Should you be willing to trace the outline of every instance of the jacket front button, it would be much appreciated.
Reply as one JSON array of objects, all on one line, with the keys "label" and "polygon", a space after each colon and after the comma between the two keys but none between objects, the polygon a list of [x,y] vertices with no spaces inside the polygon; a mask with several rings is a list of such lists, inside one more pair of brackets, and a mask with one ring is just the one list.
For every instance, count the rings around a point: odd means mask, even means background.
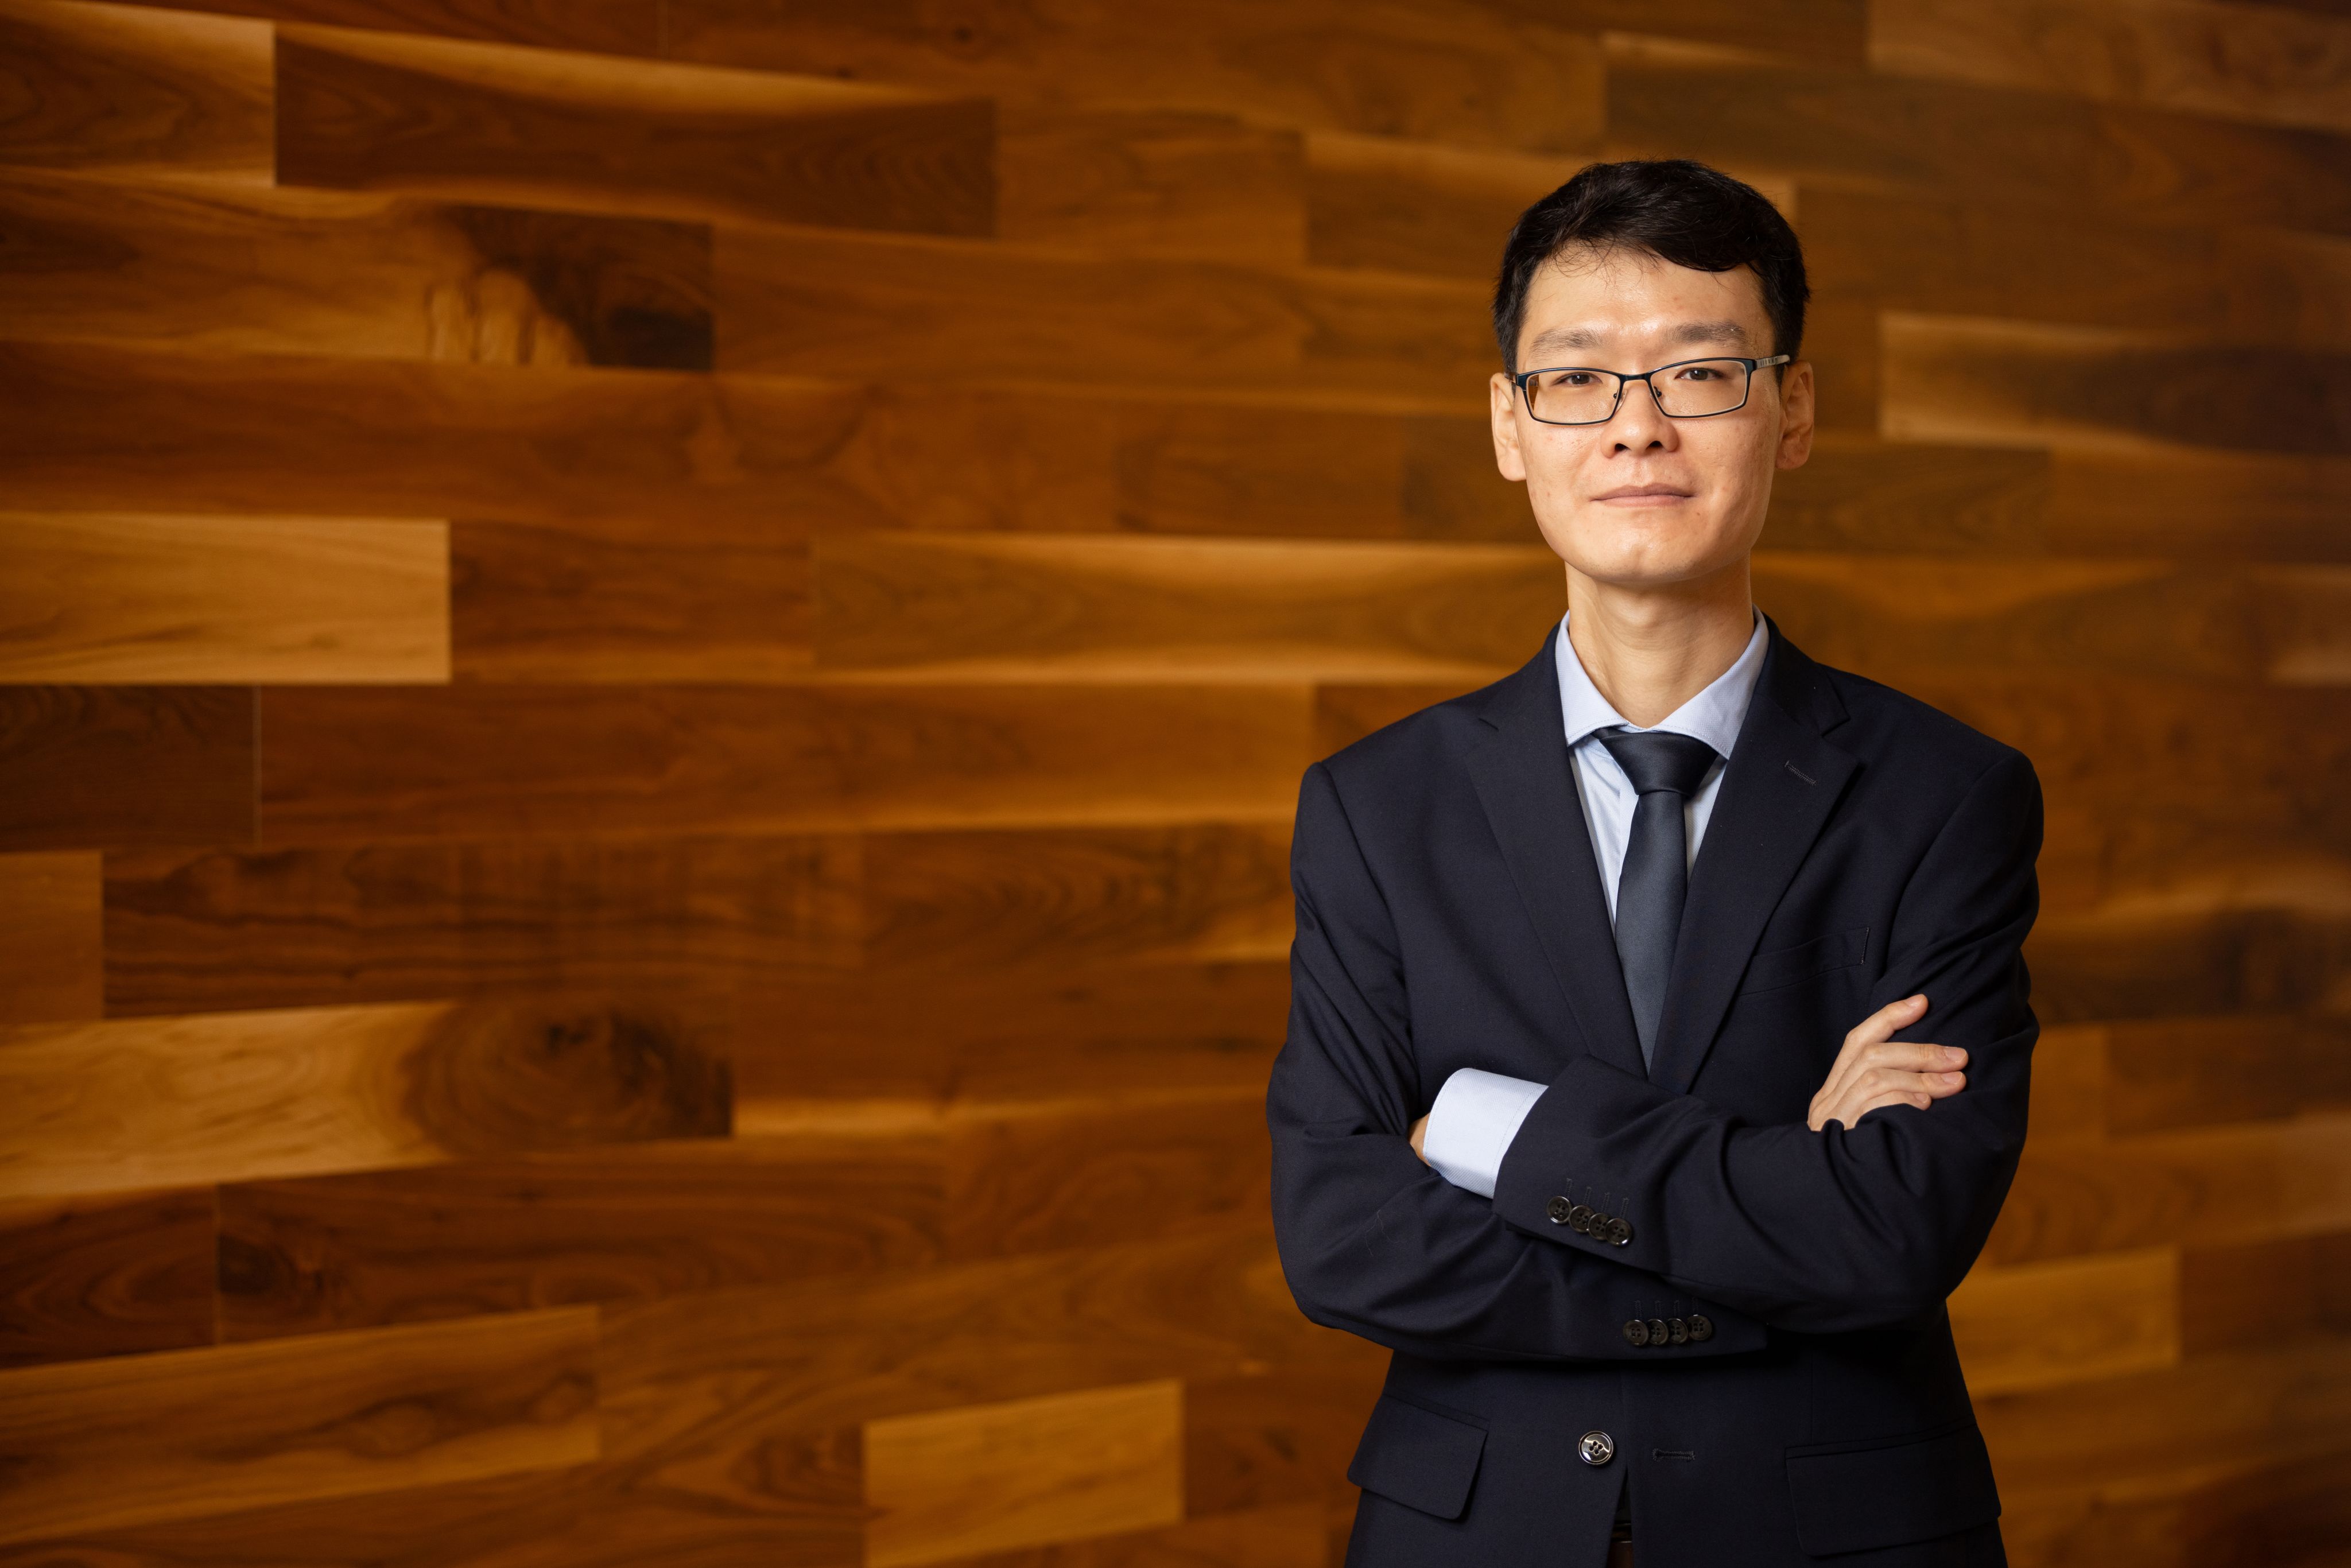
[{"label": "jacket front button", "polygon": [[1587,1464],[1596,1467],[1607,1464],[1614,1457],[1615,1447],[1612,1437],[1604,1431],[1596,1429],[1586,1433],[1579,1439],[1578,1451],[1580,1458]]},{"label": "jacket front button", "polygon": [[1648,1342],[1648,1332],[1646,1323],[1642,1320],[1636,1318],[1626,1321],[1623,1331],[1629,1343],[1636,1347],[1645,1346]]},{"label": "jacket front button", "polygon": [[1565,1197],[1554,1197],[1547,1206],[1547,1216],[1553,1224],[1567,1224],[1573,1207]]}]

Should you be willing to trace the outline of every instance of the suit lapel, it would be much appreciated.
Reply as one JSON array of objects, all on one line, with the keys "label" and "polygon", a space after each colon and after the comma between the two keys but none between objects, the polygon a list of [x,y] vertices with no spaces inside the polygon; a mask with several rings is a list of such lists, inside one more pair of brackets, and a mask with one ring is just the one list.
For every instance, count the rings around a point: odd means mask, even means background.
[{"label": "suit lapel", "polygon": [[1496,731],[1465,755],[1465,761],[1515,886],[1589,1052],[1638,1076],[1645,1071],[1593,852],[1571,771],[1554,657],[1557,627],[1536,659],[1495,688],[1479,717]]},{"label": "suit lapel", "polygon": [[1711,1046],[1765,925],[1860,763],[1823,738],[1845,716],[1821,668],[1793,646],[1767,616],[1771,638],[1766,662],[1730,757],[1692,872],[1649,1079],[1678,1093],[1687,1093]]}]

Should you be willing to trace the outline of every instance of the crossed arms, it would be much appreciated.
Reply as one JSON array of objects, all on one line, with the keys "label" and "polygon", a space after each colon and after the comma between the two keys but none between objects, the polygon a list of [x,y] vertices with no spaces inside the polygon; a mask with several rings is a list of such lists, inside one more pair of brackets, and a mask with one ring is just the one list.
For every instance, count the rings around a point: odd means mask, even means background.
[{"label": "crossed arms", "polygon": [[[1976,779],[1904,884],[1868,1019],[1853,1031],[1803,1123],[1759,1126],[1585,1055],[1569,1062],[1531,1110],[1502,1160],[1492,1201],[1448,1184],[1419,1159],[1412,1136],[1422,1115],[1404,974],[1394,927],[1327,768],[1308,770],[1292,852],[1297,911],[1290,1031],[1268,1091],[1278,1240],[1287,1280],[1306,1316],[1403,1352],[1439,1359],[1616,1359],[1643,1354],[1621,1335],[1629,1301],[1686,1292],[1718,1325],[1713,1339],[1676,1354],[1727,1354],[1761,1347],[1765,1327],[1823,1333],[1900,1324],[1938,1309],[1979,1253],[2013,1176],[2023,1139],[2033,1022],[2020,946],[2038,907],[2032,869],[2042,831],[2039,785],[2022,758],[2008,753]],[[1634,1235],[1620,1247],[1549,1221],[1549,1200],[1572,1185],[1612,1189]],[[1917,997],[1930,998],[1939,1037],[1967,1052],[1968,1077],[1953,1080],[1928,1043],[1891,1039],[1919,1021]]]}]

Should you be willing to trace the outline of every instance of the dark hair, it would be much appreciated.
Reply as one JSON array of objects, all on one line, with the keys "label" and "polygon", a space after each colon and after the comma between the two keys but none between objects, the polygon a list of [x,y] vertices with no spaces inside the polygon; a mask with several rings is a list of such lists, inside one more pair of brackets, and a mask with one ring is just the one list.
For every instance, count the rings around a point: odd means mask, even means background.
[{"label": "dark hair", "polygon": [[1515,372],[1518,340],[1531,284],[1539,268],[1568,246],[1622,247],[1649,253],[1677,266],[1719,273],[1746,265],[1756,273],[1775,341],[1765,354],[1798,352],[1809,293],[1800,244],[1789,224],[1764,196],[1746,183],[1693,160],[1675,159],[1592,163],[1521,214],[1506,243],[1491,312],[1505,367]]}]

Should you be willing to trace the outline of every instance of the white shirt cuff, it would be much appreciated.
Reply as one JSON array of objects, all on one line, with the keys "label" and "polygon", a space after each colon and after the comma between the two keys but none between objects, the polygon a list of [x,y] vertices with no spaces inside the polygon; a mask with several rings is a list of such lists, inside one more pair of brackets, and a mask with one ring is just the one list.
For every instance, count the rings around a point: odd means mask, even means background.
[{"label": "white shirt cuff", "polygon": [[1502,1158],[1529,1112],[1549,1085],[1474,1069],[1459,1069],[1448,1077],[1432,1107],[1422,1143],[1426,1161],[1450,1184],[1491,1198]]}]

